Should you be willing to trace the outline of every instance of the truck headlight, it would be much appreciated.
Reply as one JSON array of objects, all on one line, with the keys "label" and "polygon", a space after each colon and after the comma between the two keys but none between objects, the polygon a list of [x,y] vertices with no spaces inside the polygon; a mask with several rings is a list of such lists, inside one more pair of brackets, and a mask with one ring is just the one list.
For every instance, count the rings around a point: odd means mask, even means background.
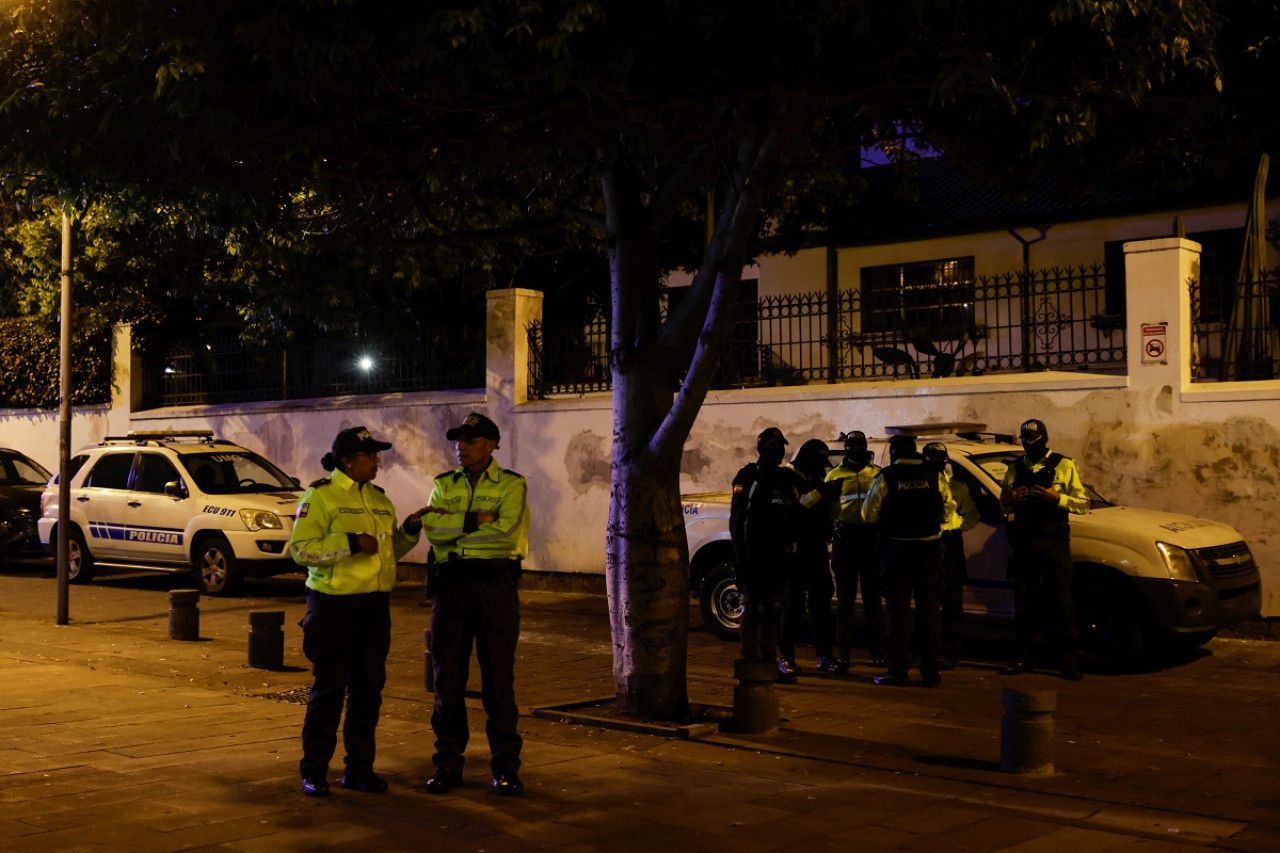
[{"label": "truck headlight", "polygon": [[1171,579],[1195,582],[1200,580],[1194,560],[1188,551],[1180,547],[1162,542],[1157,542],[1156,546],[1162,556]]},{"label": "truck headlight", "polygon": [[242,509],[239,513],[242,520],[250,531],[256,531],[266,529],[283,530],[283,525],[279,517],[274,513],[266,510]]}]

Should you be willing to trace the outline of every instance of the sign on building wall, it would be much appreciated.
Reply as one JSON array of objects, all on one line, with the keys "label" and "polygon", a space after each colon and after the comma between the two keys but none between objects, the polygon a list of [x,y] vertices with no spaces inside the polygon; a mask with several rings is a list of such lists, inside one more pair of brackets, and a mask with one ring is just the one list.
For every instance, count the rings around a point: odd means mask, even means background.
[{"label": "sign on building wall", "polygon": [[1167,364],[1167,323],[1143,324],[1142,329],[1142,364]]}]

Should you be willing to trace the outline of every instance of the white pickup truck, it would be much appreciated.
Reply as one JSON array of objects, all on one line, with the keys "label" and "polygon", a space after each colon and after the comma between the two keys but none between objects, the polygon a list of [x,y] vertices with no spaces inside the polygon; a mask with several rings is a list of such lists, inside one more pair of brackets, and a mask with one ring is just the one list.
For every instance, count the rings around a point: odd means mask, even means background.
[{"label": "white pickup truck", "polygon": [[[1242,535],[1231,526],[1201,518],[1115,505],[1088,489],[1093,509],[1086,516],[1071,515],[1077,615],[1082,649],[1099,659],[1131,668],[1156,650],[1190,650],[1208,641],[1222,627],[1260,617],[1261,586],[1258,568]],[[949,474],[967,484],[981,512],[982,522],[965,536],[969,579],[964,592],[965,612],[1011,622],[1013,614],[1012,582],[1007,578],[1008,546],[1004,533],[1005,517],[998,498],[1005,470],[1023,451],[1011,438],[972,431],[956,436],[931,434],[928,427],[897,427],[889,429],[945,442],[949,452]],[[725,639],[735,637],[743,603],[734,575],[734,557],[728,529],[729,492],[684,495],[683,504],[691,567],[691,590],[698,596],[706,627]],[[884,440],[871,441],[882,465],[887,464]]]}]

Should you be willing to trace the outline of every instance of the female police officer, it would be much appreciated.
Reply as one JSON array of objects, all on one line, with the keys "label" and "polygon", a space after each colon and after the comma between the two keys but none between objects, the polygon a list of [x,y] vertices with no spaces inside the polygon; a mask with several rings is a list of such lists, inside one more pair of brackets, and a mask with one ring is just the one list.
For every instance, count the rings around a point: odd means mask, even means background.
[{"label": "female police officer", "polygon": [[415,545],[421,530],[421,511],[407,517],[403,526],[397,526],[394,505],[373,482],[379,468],[379,454],[393,445],[375,439],[364,426],[340,431],[320,464],[333,475],[312,483],[299,500],[289,547],[295,562],[307,567],[307,610],[302,624],[304,653],[312,663],[314,678],[302,730],[303,754],[300,766],[304,794],[315,797],[328,795],[327,769],[335,750],[344,698],[347,710],[343,734],[346,757],[341,786],[369,793],[385,792],[388,783],[373,772],[375,738],[391,636],[389,594],[396,582],[396,561]]}]

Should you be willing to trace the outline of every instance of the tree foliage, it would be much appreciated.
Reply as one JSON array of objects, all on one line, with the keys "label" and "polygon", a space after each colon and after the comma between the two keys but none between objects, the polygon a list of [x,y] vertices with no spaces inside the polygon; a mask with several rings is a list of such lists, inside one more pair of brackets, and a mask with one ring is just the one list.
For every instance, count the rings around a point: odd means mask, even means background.
[{"label": "tree foliage", "polygon": [[[0,318],[0,363],[5,367],[0,373],[0,408],[57,408],[60,398],[59,326],[36,318]],[[77,312],[72,345],[76,354],[72,372],[72,402],[77,405],[107,404],[111,395],[111,328],[90,311]]]},{"label": "tree foliage", "polygon": [[[1248,4],[1195,0],[1053,0],[1044,4],[1000,0],[787,0],[748,7],[730,0],[460,0],[427,4],[377,4],[343,0],[233,0],[175,5],[154,0],[31,0],[19,6],[1,51],[0,153],[9,185],[81,199],[115,191],[207,215],[238,259],[228,300],[283,313],[350,310],[349,288],[371,257],[380,299],[413,301],[423,280],[517,280],[566,250],[602,249],[609,262],[615,424],[608,566],[619,697],[637,713],[672,716],[682,710],[687,579],[678,483],[681,450],[712,378],[741,269],[767,236],[796,246],[857,188],[864,150],[908,157],[907,139],[938,149],[971,172],[1013,182],[1051,161],[1126,168],[1205,162],[1204,148],[1183,133],[1221,110],[1217,41],[1223,12]],[[664,321],[658,314],[663,272],[680,264],[697,271],[688,295]]]}]

